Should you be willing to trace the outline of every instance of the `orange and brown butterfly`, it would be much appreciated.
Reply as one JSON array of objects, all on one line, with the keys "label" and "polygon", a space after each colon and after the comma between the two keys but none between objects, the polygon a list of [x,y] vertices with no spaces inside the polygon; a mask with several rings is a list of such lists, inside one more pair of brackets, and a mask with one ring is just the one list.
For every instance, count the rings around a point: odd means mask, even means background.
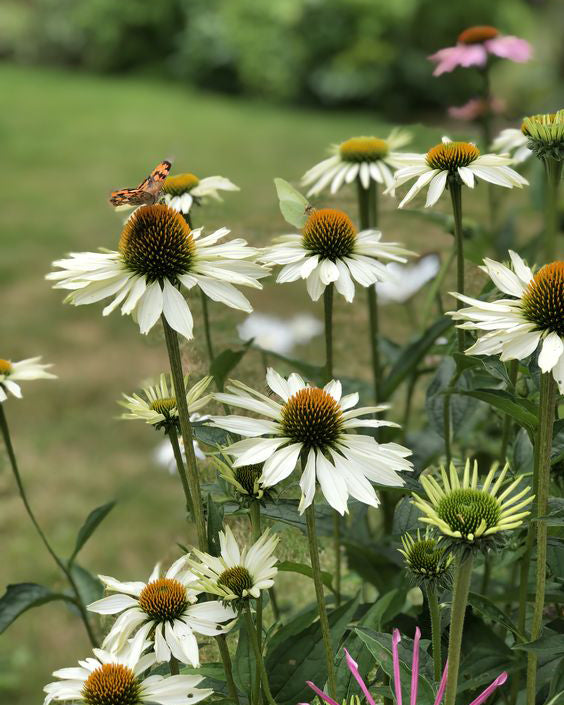
[{"label": "orange and brown butterfly", "polygon": [[137,188],[127,188],[114,191],[110,194],[109,201],[117,210],[144,205],[152,205],[158,201],[163,184],[169,173],[171,168],[171,162],[167,160],[163,160],[155,168],[141,183]]}]

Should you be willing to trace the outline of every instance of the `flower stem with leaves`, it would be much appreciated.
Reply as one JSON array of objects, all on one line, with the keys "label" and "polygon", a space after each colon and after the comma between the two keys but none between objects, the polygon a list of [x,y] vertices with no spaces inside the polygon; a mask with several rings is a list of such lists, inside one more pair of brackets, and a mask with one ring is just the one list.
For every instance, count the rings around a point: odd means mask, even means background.
[{"label": "flower stem with leaves", "polygon": [[99,645],[89,620],[85,605],[81,596],[77,585],[72,574],[72,568],[69,564],[59,557],[51,545],[36,518],[28,499],[19,470],[15,453],[3,404],[0,402],[0,427],[10,463],[18,489],[21,498],[27,513],[45,547],[67,580],[74,596],[71,601],[77,608],[92,647],[96,648]]}]

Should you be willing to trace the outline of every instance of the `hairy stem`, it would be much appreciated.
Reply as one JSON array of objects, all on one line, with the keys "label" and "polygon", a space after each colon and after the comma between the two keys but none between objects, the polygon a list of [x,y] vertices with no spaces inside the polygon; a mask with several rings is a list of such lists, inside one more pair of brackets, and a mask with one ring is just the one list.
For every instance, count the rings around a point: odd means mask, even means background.
[{"label": "hairy stem", "polygon": [[333,649],[331,642],[331,637],[327,613],[319,559],[319,547],[317,539],[315,511],[315,505],[313,501],[312,504],[305,510],[306,517],[307,531],[311,563],[315,588],[319,611],[320,624],[325,652],[328,677],[328,684],[329,694],[332,698],[336,698],[336,681],[335,677]]},{"label": "hairy stem", "polygon": [[215,637],[220,653],[222,660],[227,683],[229,695],[236,705],[240,703],[237,689],[234,680],[233,675],[231,658],[229,652],[225,635],[222,634]]},{"label": "hairy stem", "polygon": [[19,470],[4,409],[4,405],[0,402],[0,425],[9,460],[22,502],[31,521],[46,549],[54,561],[65,576],[74,595],[73,601],[77,608],[92,646],[97,647],[98,643],[89,620],[86,608],[82,599],[77,585],[72,575],[71,568],[58,555],[52,547],[35,516],[28,499]]},{"label": "hairy stem", "polygon": [[[551,371],[541,375],[541,382],[538,437],[535,452],[538,459],[536,464],[538,469],[536,495],[536,535],[537,553],[534,609],[530,637],[531,641],[538,639],[542,631],[542,621],[545,598],[547,542],[547,522],[539,518],[547,515],[550,479],[552,442],[556,393],[556,384]],[[535,705],[536,693],[536,683],[538,656],[535,652],[529,652],[527,664],[527,705]]]},{"label": "hairy stem", "polygon": [[186,392],[179,343],[177,333],[170,326],[163,315],[162,320],[174,387],[181,432],[183,440],[187,464],[188,493],[186,495],[186,503],[191,497],[199,547],[203,551],[207,551],[207,534],[202,505],[197,464],[193,444],[193,436],[186,396]]},{"label": "hairy stem", "polygon": [[257,679],[259,675],[262,682],[263,691],[267,700],[270,705],[276,705],[276,702],[273,697],[269,686],[268,677],[264,664],[261,651],[258,640],[257,633],[252,618],[249,601],[244,608],[244,616],[249,638],[256,658],[257,674]]},{"label": "hairy stem", "polygon": [[434,668],[434,677],[436,682],[440,681],[442,673],[441,640],[441,618],[436,586],[429,583],[426,590],[428,605],[431,619],[432,639],[432,653]]},{"label": "hairy stem", "polygon": [[209,313],[208,298],[202,289],[200,289],[201,297],[202,311],[204,323],[205,338],[209,361],[210,366],[215,358],[214,352],[211,331]]},{"label": "hairy stem", "polygon": [[[257,542],[261,535],[260,501],[252,499],[249,509],[249,515],[251,523],[253,542]],[[259,648],[262,653],[262,627],[263,621],[262,616],[263,608],[262,595],[256,600],[256,624],[257,636]],[[253,697],[252,699],[254,703],[259,703],[261,698],[260,689],[260,680],[257,669],[257,673],[253,689]]]},{"label": "hairy stem", "polygon": [[[448,183],[451,199],[454,222],[454,227],[455,245],[457,265],[457,292],[461,294],[465,294],[464,265],[464,249],[462,219],[462,188],[460,182],[454,178],[450,178]],[[465,346],[465,337],[464,330],[457,328],[458,351],[463,354]],[[456,298],[456,308],[457,310],[464,306],[463,302]]]},{"label": "hairy stem", "polygon": [[179,443],[176,427],[172,425],[168,428],[167,433],[173,451],[178,473],[181,480],[184,492],[186,504],[187,513],[189,516],[193,516],[193,508],[192,499],[190,493],[186,471]]},{"label": "hairy stem", "polygon": [[471,554],[467,557],[459,561],[455,576],[451,612],[450,628],[448,652],[448,670],[445,701],[445,705],[455,705],[457,689],[461,647],[465,615],[470,585],[473,562],[473,558]]},{"label": "hairy stem", "polygon": [[557,160],[547,157],[544,161],[547,179],[545,227],[545,253],[546,262],[549,263],[555,259],[555,254],[557,250],[556,242],[559,229],[558,196],[559,187],[562,176],[562,161]]}]

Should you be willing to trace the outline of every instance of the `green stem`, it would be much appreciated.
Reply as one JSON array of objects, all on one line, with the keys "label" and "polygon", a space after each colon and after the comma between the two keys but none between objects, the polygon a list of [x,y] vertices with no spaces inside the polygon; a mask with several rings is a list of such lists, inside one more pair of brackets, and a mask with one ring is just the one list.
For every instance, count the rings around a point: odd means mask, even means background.
[{"label": "green stem", "polygon": [[210,322],[209,315],[208,298],[202,289],[200,288],[202,309],[204,325],[206,344],[210,367],[215,357],[214,352],[212,339]]},{"label": "green stem", "polygon": [[428,605],[431,619],[432,639],[432,652],[434,668],[434,677],[436,682],[440,681],[442,673],[441,640],[441,618],[436,586],[429,583],[426,590]]},{"label": "green stem", "polygon": [[333,529],[335,564],[335,586],[336,592],[335,596],[336,600],[336,607],[340,606],[341,602],[341,522],[342,520],[340,515],[335,510],[333,513]]},{"label": "green stem", "polygon": [[[460,183],[456,177],[449,177],[448,185],[451,197],[452,208],[454,220],[454,227],[455,245],[457,265],[457,292],[461,294],[465,294],[464,269],[464,249],[462,219],[462,188]],[[464,353],[465,343],[465,339],[464,330],[457,328],[458,350],[460,353]],[[456,298],[456,308],[457,310],[464,306],[464,303]]]},{"label": "green stem", "polygon": [[451,388],[450,386],[445,391],[443,407],[443,431],[445,451],[445,466],[448,473],[450,466],[452,457],[451,454],[451,427],[450,410]]},{"label": "green stem", "polygon": [[248,600],[244,610],[244,615],[249,638],[256,658],[257,676],[260,675],[265,696],[270,705],[277,705],[272,695],[268,680],[268,676],[265,668],[263,659],[251,613]]},{"label": "green stem", "polygon": [[230,698],[234,701],[235,705],[239,705],[239,698],[237,689],[234,680],[233,675],[231,658],[229,652],[225,635],[223,634],[215,637],[220,653],[222,660]]},{"label": "green stem", "polygon": [[74,595],[73,601],[77,608],[91,644],[94,647],[98,647],[98,643],[89,620],[87,612],[76,583],[72,575],[71,569],[57,554],[50,544],[35,516],[28,499],[19,470],[4,409],[4,405],[0,402],[0,425],[9,460],[18,489],[21,498],[27,513],[39,536],[48,552],[54,561],[65,576]]},{"label": "green stem", "polygon": [[423,310],[421,316],[421,325],[423,329],[425,328],[430,314],[433,302],[437,300],[437,307],[440,314],[443,314],[442,300],[440,292],[445,279],[449,271],[456,254],[455,248],[453,248],[445,259],[441,262],[441,266],[437,275],[433,280],[429,288],[423,304]]},{"label": "green stem", "polygon": [[280,612],[277,599],[276,592],[274,587],[269,589],[269,595],[275,621],[278,622],[280,619]]},{"label": "green stem", "polygon": [[187,465],[188,493],[185,498],[188,504],[188,494],[192,499],[193,513],[197,531],[199,550],[207,551],[207,534],[202,505],[197,465],[193,444],[193,436],[186,397],[186,392],[180,350],[177,333],[170,326],[162,314],[162,320],[174,387],[181,432],[183,440]]},{"label": "green stem", "polygon": [[178,473],[182,483],[185,497],[187,514],[193,517],[193,508],[192,499],[190,493],[186,471],[179,443],[177,431],[175,426],[171,425],[167,430],[167,434],[169,438],[173,451]]},{"label": "green stem", "polygon": [[170,674],[173,675],[179,675],[179,663],[177,659],[176,659],[172,654],[169,662],[169,666]]},{"label": "green stem", "polygon": [[457,689],[461,647],[465,615],[472,572],[473,558],[471,554],[459,562],[455,576],[451,610],[450,628],[448,652],[448,671],[445,701],[445,705],[455,705]]},{"label": "green stem", "polygon": [[562,175],[562,161],[547,157],[543,160],[545,167],[547,178],[545,229],[545,242],[546,262],[549,263],[555,260],[556,246],[556,241],[559,230],[558,197],[559,186]]},{"label": "green stem", "polygon": [[331,637],[327,613],[319,559],[319,547],[317,539],[315,511],[315,504],[313,503],[305,510],[311,564],[315,588],[319,611],[320,624],[325,652],[328,677],[328,686],[329,694],[334,700],[336,696],[336,685],[333,650],[331,642]]},{"label": "green stem", "polygon": [[[504,419],[502,437],[500,456],[500,465],[503,467],[507,461],[507,450],[511,436],[512,426],[512,418],[508,413]],[[517,381],[519,365],[519,361],[516,359],[510,361],[508,373],[512,388],[514,388]]]},{"label": "green stem", "polygon": [[[545,598],[547,543],[547,522],[538,518],[547,515],[550,479],[552,442],[556,395],[556,384],[551,371],[541,375],[540,403],[539,414],[539,427],[536,451],[538,472],[536,495],[536,539],[537,549],[534,611],[531,629],[530,640],[534,641],[540,637],[542,630],[542,621]],[[529,652],[527,666],[527,705],[535,705],[537,666],[538,658],[536,652]]]},{"label": "green stem", "polygon": [[[249,515],[251,523],[253,542],[255,542],[261,537],[261,526],[260,503],[258,500],[252,499],[249,509]],[[262,596],[259,596],[256,603],[256,623],[257,637],[259,648],[262,653],[262,627],[263,621],[262,617],[263,607]],[[254,684],[252,702],[256,704],[260,702],[261,697],[260,692],[260,680],[257,669],[257,675]]]}]

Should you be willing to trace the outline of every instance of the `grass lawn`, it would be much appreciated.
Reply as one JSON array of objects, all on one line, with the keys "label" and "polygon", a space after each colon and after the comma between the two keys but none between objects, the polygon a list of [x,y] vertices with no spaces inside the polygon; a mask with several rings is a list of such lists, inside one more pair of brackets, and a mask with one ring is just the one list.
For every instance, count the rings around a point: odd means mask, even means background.
[{"label": "grass lawn", "polygon": [[[40,521],[60,553],[69,554],[77,529],[91,509],[115,497],[120,502],[80,557],[89,570],[129,580],[143,579],[157,560],[168,561],[175,553],[175,541],[186,542],[182,502],[176,480],[155,464],[153,454],[158,436],[144,424],[116,422],[118,397],[168,367],[164,347],[158,333],[143,339],[132,321],[115,314],[103,320],[100,305],[76,308],[61,305],[62,295],[43,280],[52,260],[68,252],[116,246],[121,222],[105,201],[112,188],[134,185],[162,158],[173,156],[176,171],[192,171],[201,176],[223,174],[241,186],[241,194],[227,194],[224,203],[205,208],[206,227],[227,225],[254,244],[264,244],[273,235],[289,231],[279,213],[272,178],[277,175],[295,182],[307,168],[324,156],[327,145],[355,134],[387,134],[388,127],[371,114],[346,114],[305,111],[193,93],[178,85],[127,78],[106,78],[1,65],[0,89],[10,107],[0,112],[0,142],[4,177],[1,228],[0,288],[3,303],[0,330],[0,357],[16,359],[41,354],[54,365],[60,380],[24,385],[24,401],[10,400],[5,406],[24,479]],[[72,664],[86,653],[87,643],[78,621],[58,602],[27,613],[0,638],[0,697],[16,705],[40,701],[40,690],[54,668]],[[61,587],[59,574],[42,548],[25,515],[5,459],[0,452],[0,531],[2,546],[0,584],[30,581]],[[367,323],[362,298],[354,308],[337,299],[336,371],[368,376],[368,352],[363,333]],[[431,224],[396,214],[394,200],[384,202],[381,226],[388,240],[402,240],[418,252],[447,249],[451,238]],[[321,318],[321,309],[311,304],[301,284],[276,288],[270,282],[265,292],[253,296],[257,310],[286,315],[308,308]],[[383,331],[395,340],[406,340],[412,333],[405,310],[391,306],[384,311]],[[233,325],[245,317],[213,305],[218,347],[237,341]],[[186,363],[198,374],[205,372],[204,350],[199,340],[185,349]],[[438,139],[440,131],[415,127],[414,149],[426,149]],[[238,374],[257,377],[258,365],[249,360]],[[353,190],[339,198],[343,206],[354,207]],[[308,349],[313,363],[321,346],[321,341]]]}]

